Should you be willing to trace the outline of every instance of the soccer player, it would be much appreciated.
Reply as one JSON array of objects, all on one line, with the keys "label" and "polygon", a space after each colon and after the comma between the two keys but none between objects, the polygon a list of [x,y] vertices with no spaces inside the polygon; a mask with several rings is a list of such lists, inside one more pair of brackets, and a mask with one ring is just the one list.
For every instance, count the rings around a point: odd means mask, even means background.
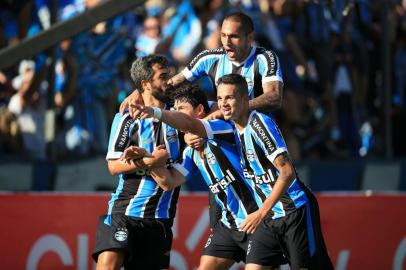
[{"label": "soccer player", "polygon": [[[217,132],[213,130],[213,138],[206,141],[204,148],[200,151],[190,147],[184,150],[182,163],[176,164],[169,170],[162,167],[151,170],[154,179],[166,190],[174,188],[193,177],[195,170],[200,172],[214,197],[216,203],[221,209],[221,216],[213,230],[204,248],[199,267],[200,270],[227,269],[236,262],[245,261],[249,238],[247,234],[241,230],[241,224],[249,214],[257,210],[261,199],[254,191],[255,187],[253,182],[244,178],[238,151],[235,145],[235,140],[232,127],[224,139],[224,131]],[[174,106],[176,110],[195,118],[201,119],[205,117],[209,111],[209,107],[205,93],[196,86],[189,83],[182,83],[173,93]],[[275,243],[273,250],[275,255],[272,261],[277,266],[285,261],[279,243]],[[216,121],[221,125],[223,121]]]},{"label": "soccer player", "polygon": [[[175,214],[179,192],[179,188],[166,191],[159,187],[150,174],[150,169],[156,166],[163,166],[158,161],[160,155],[169,153],[168,166],[181,159],[183,150],[177,130],[163,123],[152,119],[138,120],[132,120],[127,111],[124,115],[116,114],[112,125],[107,156],[108,167],[111,173],[119,175],[119,182],[116,190],[111,196],[107,215],[100,217],[97,232],[96,246],[92,257],[97,261],[97,269],[119,269],[123,266],[127,269],[169,269],[169,258],[172,241],[172,233],[171,228]],[[164,108],[167,100],[166,93],[168,89],[168,62],[163,56],[152,55],[145,57],[141,57],[134,61],[131,68],[131,76],[142,95],[145,104],[159,108]],[[133,161],[133,159],[140,156],[144,158]],[[160,145],[164,145],[167,151],[162,150]]]},{"label": "soccer player", "polygon": [[[233,126],[233,133],[239,145],[241,153],[241,160],[245,167],[244,175],[253,181],[257,195],[261,198],[262,204],[258,210],[248,215],[241,225],[242,230],[248,233],[254,233],[248,248],[246,269],[265,269],[272,264],[273,251],[269,248],[278,242],[281,246],[288,259],[291,269],[333,269],[324,241],[320,224],[319,210],[316,198],[306,186],[298,179],[283,138],[273,118],[264,114],[249,109],[248,87],[246,81],[242,76],[235,74],[230,74],[222,77],[219,81],[217,96],[218,105],[225,119],[232,122],[223,121],[223,126],[211,121],[198,121],[187,116],[154,108],[162,121],[184,131],[191,132],[203,137],[212,138],[214,129],[217,133],[223,133],[224,138],[229,135],[230,126]],[[150,109],[138,106],[142,118],[151,113]]]},{"label": "soccer player", "polygon": [[[229,74],[241,74],[247,81],[250,101],[249,102],[250,109],[266,112],[281,108],[283,82],[281,69],[277,55],[274,52],[261,47],[252,46],[252,42],[254,37],[254,25],[252,19],[247,15],[240,12],[228,14],[224,19],[221,28],[221,38],[222,48],[215,50],[205,50],[200,53],[186,66],[184,70],[170,79],[168,83],[175,86],[185,80],[194,81],[204,76],[208,76],[212,83],[216,94],[218,79],[224,75]],[[136,90],[120,105],[120,112],[130,103],[134,103],[140,98]],[[221,114],[218,112],[211,117],[218,118]]]},{"label": "soccer player", "polygon": [[251,110],[269,111],[281,107],[283,82],[281,69],[277,55],[274,52],[261,47],[251,45],[254,38],[254,25],[252,19],[246,14],[239,12],[228,14],[223,20],[221,30],[221,38],[222,48],[215,50],[205,50],[200,53],[186,66],[184,70],[170,79],[168,83],[175,85],[185,80],[194,81],[204,76],[208,76],[213,84],[213,87],[216,91],[218,84],[218,79],[227,74],[240,74],[246,79],[248,86],[249,105]]}]

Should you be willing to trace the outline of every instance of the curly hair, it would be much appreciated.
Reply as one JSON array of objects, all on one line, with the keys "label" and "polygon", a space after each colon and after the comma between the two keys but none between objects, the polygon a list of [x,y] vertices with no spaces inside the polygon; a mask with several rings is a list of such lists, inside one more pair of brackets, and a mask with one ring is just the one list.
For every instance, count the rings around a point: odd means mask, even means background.
[{"label": "curly hair", "polygon": [[169,63],[167,59],[163,56],[154,54],[143,57],[140,57],[135,60],[132,64],[130,71],[130,74],[133,81],[137,89],[138,89],[142,94],[143,90],[141,83],[142,80],[150,81],[154,75],[154,71],[152,67],[155,64],[159,64],[163,66],[164,67],[168,67]]},{"label": "curly hair", "polygon": [[202,104],[204,108],[205,113],[209,113],[210,109],[206,95],[198,86],[189,82],[185,81],[177,86],[175,90],[171,93],[171,99],[174,101],[186,102],[191,104],[193,108],[195,108],[200,104]]}]

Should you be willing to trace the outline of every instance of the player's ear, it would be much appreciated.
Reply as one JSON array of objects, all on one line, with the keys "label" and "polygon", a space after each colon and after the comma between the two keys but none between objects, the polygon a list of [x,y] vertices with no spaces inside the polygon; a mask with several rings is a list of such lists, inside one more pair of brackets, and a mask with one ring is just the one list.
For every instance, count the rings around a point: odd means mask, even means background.
[{"label": "player's ear", "polygon": [[141,80],[141,85],[143,89],[144,92],[146,90],[149,89],[149,81],[147,80]]},{"label": "player's ear", "polygon": [[255,33],[254,31],[248,34],[248,38],[251,42],[252,43],[254,41]]},{"label": "player's ear", "polygon": [[201,104],[200,104],[194,109],[197,115],[203,117],[205,114],[204,106]]}]

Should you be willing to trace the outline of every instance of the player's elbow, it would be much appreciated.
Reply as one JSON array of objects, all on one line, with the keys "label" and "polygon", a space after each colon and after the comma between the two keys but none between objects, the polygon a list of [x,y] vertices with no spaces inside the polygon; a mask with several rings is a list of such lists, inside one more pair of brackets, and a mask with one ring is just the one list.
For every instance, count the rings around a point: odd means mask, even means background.
[{"label": "player's elbow", "polygon": [[269,108],[273,110],[278,110],[282,108],[282,94],[281,96],[280,92],[276,92],[271,95],[268,96],[268,100]]},{"label": "player's elbow", "polygon": [[176,186],[171,183],[166,179],[162,181],[159,182],[161,182],[159,186],[160,186],[162,190],[166,192],[166,191],[170,191],[176,187]]},{"label": "player's elbow", "polygon": [[108,163],[108,169],[111,175],[113,175],[113,176],[118,174],[120,173],[117,167],[118,166],[113,165],[115,164]]},{"label": "player's elbow", "polygon": [[294,168],[293,170],[293,166],[284,166],[284,168],[281,173],[282,174],[284,179],[290,184],[296,178],[296,174]]},{"label": "player's elbow", "polygon": [[169,185],[163,185],[159,186],[161,187],[164,192],[165,192],[169,191],[173,189],[173,187]]},{"label": "player's elbow", "polygon": [[162,184],[164,185],[160,185],[163,190],[166,191],[170,191],[176,188],[182,184],[183,182],[184,181],[180,181],[176,179],[173,179],[166,181]]}]

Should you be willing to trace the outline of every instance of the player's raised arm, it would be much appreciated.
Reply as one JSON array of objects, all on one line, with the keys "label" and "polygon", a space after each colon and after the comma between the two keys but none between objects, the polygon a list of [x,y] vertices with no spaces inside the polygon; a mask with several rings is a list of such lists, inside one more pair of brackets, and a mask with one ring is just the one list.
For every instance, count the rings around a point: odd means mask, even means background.
[{"label": "player's raised arm", "polygon": [[249,106],[250,110],[257,110],[263,112],[267,112],[276,110],[281,108],[282,104],[283,88],[283,83],[280,81],[273,81],[269,82],[266,82],[262,84],[263,89],[264,93],[257,97],[249,101]]},{"label": "player's raised arm", "polygon": [[168,84],[174,86],[178,85],[186,80],[186,79],[182,72],[179,73],[175,75],[171,78],[168,80]]}]

